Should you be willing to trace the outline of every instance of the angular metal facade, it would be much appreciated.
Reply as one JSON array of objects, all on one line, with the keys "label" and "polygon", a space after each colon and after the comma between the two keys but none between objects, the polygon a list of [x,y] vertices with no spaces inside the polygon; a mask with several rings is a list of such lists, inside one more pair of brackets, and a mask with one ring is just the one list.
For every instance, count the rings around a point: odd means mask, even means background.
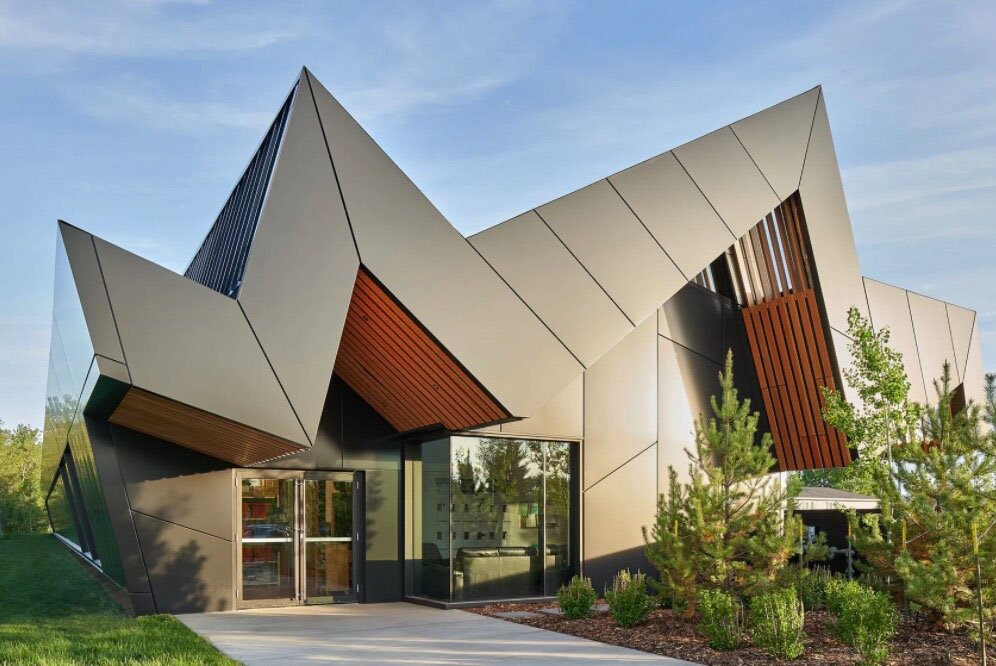
[{"label": "angular metal facade", "polygon": [[[781,469],[847,463],[847,449],[833,448],[813,406],[807,428],[792,428],[766,397],[783,390],[783,405],[839,383],[847,363],[846,311],[853,306],[893,331],[917,399],[931,400],[931,384],[947,359],[969,398],[982,398],[982,369],[977,317],[972,311],[861,277],[822,90],[817,88],[464,239],[319,82],[304,70],[183,277],[63,222],[59,227],[42,480],[56,488],[50,509],[76,517],[75,545],[130,593],[136,612],[218,610],[237,606],[235,482],[241,469],[347,470],[364,474],[361,596],[368,601],[402,598],[406,525],[403,444],[447,429],[580,442],[578,497],[583,568],[599,587],[621,566],[646,568],[639,528],[649,523],[673,467],[682,479],[698,416],[706,412],[727,350],[732,348],[739,391],[761,412],[761,427],[777,434]],[[789,335],[774,328],[759,339],[745,307],[803,296],[808,319]],[[729,266],[747,260],[747,247],[806,262],[807,281],[776,262],[746,268],[759,299],[748,298]],[[766,374],[760,346],[794,345],[799,366],[794,389]],[[804,209],[805,235],[779,236],[783,201]],[[804,359],[820,371],[802,372]]]}]

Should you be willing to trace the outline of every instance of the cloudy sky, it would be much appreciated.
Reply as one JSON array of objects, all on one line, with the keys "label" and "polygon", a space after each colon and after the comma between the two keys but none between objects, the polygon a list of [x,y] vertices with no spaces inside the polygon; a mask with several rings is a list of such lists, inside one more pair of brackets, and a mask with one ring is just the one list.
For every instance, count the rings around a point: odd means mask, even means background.
[{"label": "cloudy sky", "polygon": [[469,234],[818,84],[823,84],[864,274],[979,310],[987,370],[996,367],[996,2],[664,2],[317,2],[224,2],[153,0],[47,3],[0,1],[0,418],[7,423],[42,424],[56,221],[60,217],[175,270],[182,271],[304,64],[308,66],[461,231]]}]

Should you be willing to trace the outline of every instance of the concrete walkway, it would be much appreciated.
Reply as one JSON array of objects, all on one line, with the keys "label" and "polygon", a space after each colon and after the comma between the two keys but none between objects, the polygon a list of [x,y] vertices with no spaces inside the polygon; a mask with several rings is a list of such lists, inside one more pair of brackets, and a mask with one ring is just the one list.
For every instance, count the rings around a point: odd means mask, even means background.
[{"label": "concrete walkway", "polygon": [[179,619],[226,654],[250,666],[284,664],[314,664],[328,662],[367,664],[584,664],[625,663],[677,666],[691,663],[600,643],[458,610],[443,610],[407,603],[359,604],[248,610],[235,612],[180,615]]}]

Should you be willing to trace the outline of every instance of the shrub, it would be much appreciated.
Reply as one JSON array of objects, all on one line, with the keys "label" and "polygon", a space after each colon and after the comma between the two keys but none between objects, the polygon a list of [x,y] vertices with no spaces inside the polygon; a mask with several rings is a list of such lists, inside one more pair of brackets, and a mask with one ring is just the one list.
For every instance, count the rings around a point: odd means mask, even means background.
[{"label": "shrub", "polygon": [[810,570],[805,570],[798,584],[799,599],[807,610],[818,610],[826,606],[827,587],[833,578],[829,570],[823,567]]},{"label": "shrub", "polygon": [[709,639],[708,646],[720,650],[734,650],[739,646],[744,629],[744,618],[742,603],[730,594],[720,590],[707,590],[700,593],[699,598],[699,610],[702,616],[700,627]]},{"label": "shrub", "polygon": [[558,605],[567,619],[581,619],[591,616],[593,607],[598,598],[592,586],[590,579],[574,576],[569,583],[559,588],[557,595]]},{"label": "shrub", "polygon": [[804,650],[803,638],[804,610],[802,603],[798,600],[796,591],[790,587],[780,590],[761,594],[751,599],[752,640],[756,646],[764,648],[775,658],[794,659],[800,656]]},{"label": "shrub", "polygon": [[613,581],[612,589],[606,591],[605,597],[608,604],[610,613],[617,623],[623,627],[629,628],[643,621],[651,609],[652,603],[646,589],[646,575],[639,572],[632,576],[628,570],[622,570],[616,576]]},{"label": "shrub", "polygon": [[864,666],[875,666],[885,663],[889,653],[889,641],[896,631],[896,612],[894,604],[889,595],[858,584],[852,583],[840,597],[836,606],[834,631],[841,640],[855,649],[861,657]]},{"label": "shrub", "polygon": [[861,585],[855,581],[848,580],[838,577],[833,577],[826,584],[824,588],[825,604],[828,611],[837,618],[841,615],[850,598],[861,593]]}]

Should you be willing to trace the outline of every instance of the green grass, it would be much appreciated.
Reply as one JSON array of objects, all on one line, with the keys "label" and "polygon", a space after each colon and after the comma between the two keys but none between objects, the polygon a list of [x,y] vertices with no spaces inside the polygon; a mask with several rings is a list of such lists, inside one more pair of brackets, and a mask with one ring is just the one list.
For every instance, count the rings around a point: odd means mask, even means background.
[{"label": "green grass", "polygon": [[122,610],[74,557],[50,535],[7,536],[0,541],[0,664],[141,664],[178,666],[189,664],[238,664],[220,653],[171,615],[157,615],[133,618]]}]

